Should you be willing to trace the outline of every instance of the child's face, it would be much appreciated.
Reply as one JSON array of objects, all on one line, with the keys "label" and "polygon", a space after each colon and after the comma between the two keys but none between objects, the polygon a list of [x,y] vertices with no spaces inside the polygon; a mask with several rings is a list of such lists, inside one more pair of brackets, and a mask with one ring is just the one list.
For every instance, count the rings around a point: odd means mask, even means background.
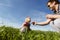
[{"label": "child's face", "polygon": [[31,18],[29,17],[28,16],[25,20],[25,22],[31,22]]}]

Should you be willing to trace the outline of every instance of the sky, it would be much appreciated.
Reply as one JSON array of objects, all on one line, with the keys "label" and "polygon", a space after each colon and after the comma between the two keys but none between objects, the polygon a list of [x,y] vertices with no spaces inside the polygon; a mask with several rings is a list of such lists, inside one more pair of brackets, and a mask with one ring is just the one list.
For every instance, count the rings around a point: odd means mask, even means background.
[{"label": "sky", "polygon": [[[1,25],[11,26],[17,28],[21,28],[21,26],[27,16],[30,16],[31,18],[31,22],[35,21],[39,22],[46,21],[46,17],[45,19],[46,14],[53,14],[53,12],[49,10],[47,6],[47,1],[49,0],[0,0],[0,25]],[[39,26],[33,25],[31,24],[30,28],[33,30],[38,30],[49,31],[53,31],[54,29],[49,25],[43,26]]]}]

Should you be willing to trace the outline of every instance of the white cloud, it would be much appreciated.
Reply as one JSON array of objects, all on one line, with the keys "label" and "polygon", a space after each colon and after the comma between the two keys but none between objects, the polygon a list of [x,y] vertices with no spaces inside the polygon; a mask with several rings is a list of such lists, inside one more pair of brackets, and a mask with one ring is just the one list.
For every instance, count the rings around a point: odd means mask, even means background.
[{"label": "white cloud", "polygon": [[0,17],[0,26],[3,25],[9,26],[17,28],[20,28],[21,23],[19,22],[14,22],[11,20],[4,18]]}]

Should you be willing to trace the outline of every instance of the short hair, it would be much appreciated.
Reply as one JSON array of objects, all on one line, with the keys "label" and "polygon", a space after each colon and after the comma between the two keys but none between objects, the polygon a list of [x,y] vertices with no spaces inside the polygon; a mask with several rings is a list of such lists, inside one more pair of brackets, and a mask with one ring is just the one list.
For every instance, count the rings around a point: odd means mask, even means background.
[{"label": "short hair", "polygon": [[55,1],[57,5],[58,4],[60,3],[59,0],[50,0],[47,2],[51,2],[51,3]]}]

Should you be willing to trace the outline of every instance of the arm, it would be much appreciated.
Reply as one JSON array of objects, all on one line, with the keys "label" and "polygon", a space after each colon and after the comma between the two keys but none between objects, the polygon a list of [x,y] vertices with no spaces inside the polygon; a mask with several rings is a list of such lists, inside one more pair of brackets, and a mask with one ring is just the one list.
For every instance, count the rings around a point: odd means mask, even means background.
[{"label": "arm", "polygon": [[49,14],[45,16],[47,17],[45,18],[55,19],[60,18],[60,15],[54,14],[55,15]]},{"label": "arm", "polygon": [[39,25],[42,26],[46,25],[50,23],[51,19],[47,19],[47,21],[43,22],[35,22],[34,26],[35,25]]}]

